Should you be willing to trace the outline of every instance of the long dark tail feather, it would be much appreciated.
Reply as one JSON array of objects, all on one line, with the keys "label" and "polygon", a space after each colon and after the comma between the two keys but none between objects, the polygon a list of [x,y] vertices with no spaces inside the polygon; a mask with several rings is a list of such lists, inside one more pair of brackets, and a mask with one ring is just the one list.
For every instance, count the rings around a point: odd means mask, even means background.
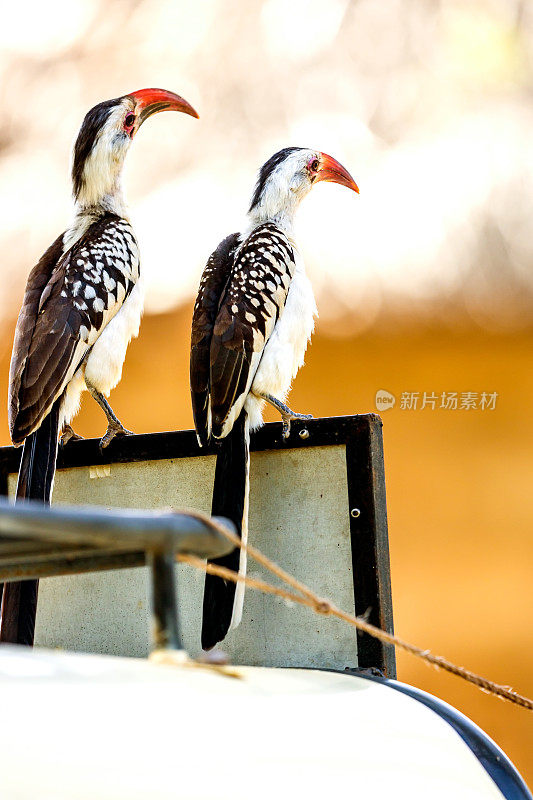
[{"label": "long dark tail feather", "polygon": [[[26,439],[23,448],[16,494],[17,502],[28,499],[39,500],[48,505],[51,497],[56,464],[59,428],[59,399],[39,428]],[[2,599],[0,622],[0,642],[8,642],[33,646],[38,590],[38,580],[30,580],[5,584]]]},{"label": "long dark tail feather", "polygon": [[[220,443],[220,449],[217,455],[212,505],[212,514],[229,518],[236,525],[239,536],[246,538],[247,534],[249,467],[249,431],[247,413],[243,410],[234,425],[232,430]],[[206,575],[203,606],[203,617],[201,638],[202,648],[208,650],[224,639],[229,629],[238,625],[242,611],[242,604],[244,593],[244,585],[240,584],[236,591],[236,583],[212,575]],[[228,555],[209,562],[243,573],[246,568],[246,554],[237,548]]]}]

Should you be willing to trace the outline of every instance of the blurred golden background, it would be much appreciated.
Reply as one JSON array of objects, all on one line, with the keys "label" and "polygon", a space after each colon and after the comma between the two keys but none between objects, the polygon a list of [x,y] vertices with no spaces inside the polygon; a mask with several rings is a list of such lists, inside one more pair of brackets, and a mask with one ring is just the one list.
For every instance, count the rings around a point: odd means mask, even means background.
[{"label": "blurred golden background", "polygon": [[[352,172],[361,189],[360,198],[337,186],[319,186],[301,206],[297,235],[317,296],[321,316],[305,367],[295,382],[290,405],[318,416],[376,411],[375,393],[382,388],[396,396],[395,407],[383,413],[395,625],[402,637],[532,696],[533,437],[531,356],[533,344],[533,7],[525,0],[252,0],[134,0],[32,1],[4,8],[0,40],[0,177],[2,276],[0,287],[0,391],[5,398],[13,329],[28,271],[71,217],[68,153],[85,112],[96,102],[147,86],[160,86],[182,94],[200,111],[200,122],[178,115],[159,115],[143,128],[128,157],[126,186],[147,284],[146,311],[140,338],[130,346],[122,382],[112,395],[112,405],[126,426],[140,432],[192,426],[188,382],[189,329],[193,297],[205,260],[221,238],[240,227],[259,167],[279,146],[311,146],[332,154]],[[532,716],[399,654],[399,678],[438,695],[474,719],[502,746],[531,783]],[[87,399],[74,428],[86,436],[104,432],[104,415]],[[458,392],[458,408],[440,408],[442,393]],[[417,409],[401,407],[403,393],[419,393]],[[461,393],[477,393],[476,408],[461,409]],[[482,392],[497,394],[495,408],[480,408]],[[436,395],[435,407],[422,408],[424,392]],[[7,415],[3,411],[1,444],[8,444]]]}]

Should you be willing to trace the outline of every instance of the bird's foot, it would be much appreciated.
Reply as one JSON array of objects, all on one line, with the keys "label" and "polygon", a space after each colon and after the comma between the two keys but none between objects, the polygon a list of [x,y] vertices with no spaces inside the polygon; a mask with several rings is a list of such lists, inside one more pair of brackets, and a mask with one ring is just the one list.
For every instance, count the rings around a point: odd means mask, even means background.
[{"label": "bird's foot", "polygon": [[83,440],[81,439],[85,438],[75,433],[71,426],[66,423],[63,427],[60,438],[60,446],[63,447],[71,441]]},{"label": "bird's foot", "polygon": [[312,415],[306,414],[302,414],[295,412],[282,402],[272,395],[267,393],[256,393],[256,397],[265,401],[274,407],[280,414],[282,418],[282,438],[287,439],[290,434],[290,425],[292,420],[308,420],[313,418]]},{"label": "bird's foot", "polygon": [[100,441],[100,448],[103,449],[107,448],[115,438],[129,435],[133,435],[133,432],[127,429],[119,422],[109,421],[107,431]]},{"label": "bird's foot", "polygon": [[289,413],[282,413],[282,438],[287,439],[290,434],[290,426],[292,420],[308,420],[313,418],[313,416],[309,414],[302,414],[294,412],[289,409]]}]

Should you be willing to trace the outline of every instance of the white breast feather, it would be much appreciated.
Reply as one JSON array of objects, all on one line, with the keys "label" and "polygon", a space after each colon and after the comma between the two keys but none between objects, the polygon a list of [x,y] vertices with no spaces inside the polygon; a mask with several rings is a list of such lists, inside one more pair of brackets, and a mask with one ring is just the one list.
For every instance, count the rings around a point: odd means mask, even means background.
[{"label": "white breast feather", "polygon": [[60,430],[64,425],[69,423],[77,413],[79,409],[82,391],[86,388],[84,379],[83,368],[79,368],[75,373],[63,394],[63,398],[60,409],[60,413],[59,426]]},{"label": "white breast feather", "polygon": [[[271,394],[281,401],[285,401],[293,379],[304,362],[306,347],[314,329],[314,321],[318,314],[315,300],[311,284],[305,272],[304,264],[296,250],[296,265],[284,309],[265,348],[252,384],[252,392]],[[251,393],[246,400],[246,409],[250,417],[251,429],[253,430],[263,425],[262,414],[263,402],[259,400]]]},{"label": "white breast feather", "polygon": [[141,277],[120,309],[106,326],[92,347],[86,363],[77,369],[67,386],[61,408],[60,426],[71,421],[79,409],[81,394],[86,389],[85,376],[98,391],[107,396],[120,380],[127,349],[129,342],[138,335],[143,308],[144,295],[142,278]]},{"label": "white breast feather", "polygon": [[139,330],[143,307],[144,296],[142,279],[140,279],[120,309],[104,329],[93,346],[86,364],[85,373],[86,377],[94,387],[107,396],[110,392],[120,381],[127,348],[132,338],[137,337]]}]

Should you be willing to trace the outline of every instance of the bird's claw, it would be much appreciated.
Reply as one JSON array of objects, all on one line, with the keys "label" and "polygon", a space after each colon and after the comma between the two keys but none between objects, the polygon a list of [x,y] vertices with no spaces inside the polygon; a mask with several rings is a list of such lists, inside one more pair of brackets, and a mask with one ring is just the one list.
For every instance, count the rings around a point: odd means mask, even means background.
[{"label": "bird's claw", "polygon": [[292,420],[308,420],[313,418],[313,416],[309,414],[301,414],[293,412],[289,415],[282,415],[282,438],[285,439],[289,438],[290,434],[290,428]]},{"label": "bird's claw", "polygon": [[133,435],[133,432],[123,427],[121,424],[109,423],[107,430],[105,434],[100,441],[100,449],[104,449],[108,447],[115,438],[124,436]]},{"label": "bird's claw", "polygon": [[63,447],[71,441],[75,441],[82,440],[83,437],[75,433],[70,425],[66,424],[63,428],[60,438],[60,446]]}]

